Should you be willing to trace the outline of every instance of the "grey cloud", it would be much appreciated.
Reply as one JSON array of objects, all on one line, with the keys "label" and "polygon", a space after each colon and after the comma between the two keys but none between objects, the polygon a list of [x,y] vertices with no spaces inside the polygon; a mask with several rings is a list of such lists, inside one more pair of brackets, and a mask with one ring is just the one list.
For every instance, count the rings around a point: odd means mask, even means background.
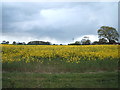
[{"label": "grey cloud", "polygon": [[103,25],[113,26],[113,27],[117,28],[117,19],[118,21],[117,14],[117,3],[110,3],[112,2],[104,3],[106,2],[100,3],[96,2],[96,3],[83,2],[79,3],[64,3],[38,3],[9,3],[5,2],[7,3],[3,3],[3,7],[2,18],[3,18],[2,22],[3,28],[2,27],[3,32],[3,36],[4,35],[9,37],[10,36],[16,37],[15,38],[24,36],[25,37],[29,37],[42,38],[46,37],[53,38],[60,41],[69,40],[74,37],[79,37],[83,35],[90,35],[88,34],[96,35],[97,33],[97,29],[98,29]]}]

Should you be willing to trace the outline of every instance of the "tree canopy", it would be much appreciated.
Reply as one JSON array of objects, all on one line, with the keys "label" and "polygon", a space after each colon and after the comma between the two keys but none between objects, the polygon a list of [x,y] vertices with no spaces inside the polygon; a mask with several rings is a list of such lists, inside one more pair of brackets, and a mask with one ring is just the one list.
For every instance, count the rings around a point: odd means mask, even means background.
[{"label": "tree canopy", "polygon": [[119,37],[119,35],[116,29],[112,27],[106,26],[102,26],[98,31],[98,35],[100,39],[105,38],[103,39],[107,39],[109,43],[112,43],[118,41]]}]

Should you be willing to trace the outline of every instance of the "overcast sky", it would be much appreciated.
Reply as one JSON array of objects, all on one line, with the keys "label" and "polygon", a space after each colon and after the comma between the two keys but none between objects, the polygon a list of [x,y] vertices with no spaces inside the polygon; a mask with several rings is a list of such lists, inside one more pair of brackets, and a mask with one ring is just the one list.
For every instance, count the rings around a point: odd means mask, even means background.
[{"label": "overcast sky", "polygon": [[117,29],[118,25],[118,3],[116,2],[67,2],[34,2],[36,3],[30,2],[4,2],[2,5],[2,39],[0,39],[0,41],[7,40],[5,41],[10,41],[11,44],[14,41],[19,42],[17,41],[24,42],[32,41],[36,40],[49,41],[53,43],[62,43],[66,44],[72,42],[74,37],[74,41],[80,41],[83,37],[84,36],[89,36],[89,39],[92,41],[98,40],[97,31],[101,26],[109,26],[113,27]]}]

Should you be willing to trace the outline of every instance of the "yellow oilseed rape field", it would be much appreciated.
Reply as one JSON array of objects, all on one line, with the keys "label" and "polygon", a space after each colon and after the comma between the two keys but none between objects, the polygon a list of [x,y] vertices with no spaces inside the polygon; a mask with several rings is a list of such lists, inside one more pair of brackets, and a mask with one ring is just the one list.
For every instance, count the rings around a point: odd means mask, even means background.
[{"label": "yellow oilseed rape field", "polygon": [[[1,54],[2,52],[2,56],[3,70],[19,70],[23,71],[29,69],[28,71],[33,71],[40,72],[44,71],[45,72],[49,72],[55,71],[59,72],[61,70],[67,72],[77,72],[75,71],[81,72],[81,71],[83,72],[88,70],[89,72],[89,69],[94,71],[95,70],[116,70],[117,68],[117,64],[119,59],[118,54],[118,49],[120,46],[118,45],[1,45],[2,49]],[[51,68],[52,66],[52,70]],[[17,69],[18,68],[20,69]],[[42,68],[44,69],[41,69]]]},{"label": "yellow oilseed rape field", "polygon": [[118,57],[118,45],[87,45],[73,46],[63,45],[65,46],[51,45],[2,45],[2,63],[6,63],[18,62],[23,61],[27,63],[34,62],[39,62],[44,63],[45,61],[45,59],[51,61],[55,59],[59,58],[60,61],[63,61],[67,63],[80,63],[82,59],[83,60],[90,60],[94,61],[100,59],[98,60],[103,60],[107,59],[111,60],[119,58]]},{"label": "yellow oilseed rape field", "polygon": [[2,84],[4,88],[29,88],[27,87],[36,88],[64,88],[62,87],[69,88],[73,87],[76,88],[85,88],[94,87],[98,88],[103,87],[108,87],[112,88],[114,87],[118,87],[118,83],[117,79],[118,75],[117,71],[118,69],[118,63],[119,59],[118,52],[119,45],[1,45],[0,48],[1,46],[2,61],[1,59],[2,64],[3,78],[2,76],[3,83],[4,84]]}]

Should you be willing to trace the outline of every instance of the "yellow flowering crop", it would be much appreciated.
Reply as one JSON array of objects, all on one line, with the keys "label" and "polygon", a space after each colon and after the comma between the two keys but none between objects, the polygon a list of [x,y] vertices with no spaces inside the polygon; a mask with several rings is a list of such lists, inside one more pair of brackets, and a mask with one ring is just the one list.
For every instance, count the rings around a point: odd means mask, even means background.
[{"label": "yellow flowering crop", "polygon": [[119,45],[72,45],[74,46],[68,45],[59,45],[61,46],[53,45],[0,45],[1,48],[2,46],[2,52],[1,50],[2,56],[2,63],[6,63],[15,62],[23,61],[27,63],[32,62],[39,62],[43,63],[45,60],[49,60],[50,61],[60,59],[58,60],[63,61],[69,63],[80,63],[81,60],[98,60],[104,60],[109,59],[111,60],[118,59],[118,47],[120,47]]}]

